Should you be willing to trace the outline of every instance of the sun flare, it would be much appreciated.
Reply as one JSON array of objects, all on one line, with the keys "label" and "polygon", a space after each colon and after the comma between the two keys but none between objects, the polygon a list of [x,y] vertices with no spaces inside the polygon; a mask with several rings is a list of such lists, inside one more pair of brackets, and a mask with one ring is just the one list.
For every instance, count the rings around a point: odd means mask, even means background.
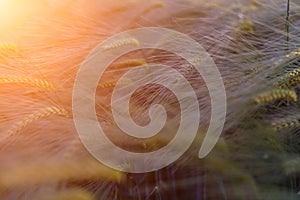
[{"label": "sun flare", "polygon": [[0,0],[0,35],[4,35],[15,30],[17,27],[25,23],[32,14],[37,12],[39,9],[39,5],[41,5],[42,1],[30,0],[26,1],[22,0]]}]

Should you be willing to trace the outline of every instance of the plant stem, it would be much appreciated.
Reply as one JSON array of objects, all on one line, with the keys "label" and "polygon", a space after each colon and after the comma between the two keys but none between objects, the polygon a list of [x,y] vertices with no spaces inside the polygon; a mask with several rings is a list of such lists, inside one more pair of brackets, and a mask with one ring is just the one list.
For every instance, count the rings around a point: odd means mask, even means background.
[{"label": "plant stem", "polygon": [[286,35],[287,47],[289,50],[289,46],[290,36],[289,37],[290,30],[290,0],[287,0],[287,6],[286,21],[286,26],[285,24],[286,28]]}]

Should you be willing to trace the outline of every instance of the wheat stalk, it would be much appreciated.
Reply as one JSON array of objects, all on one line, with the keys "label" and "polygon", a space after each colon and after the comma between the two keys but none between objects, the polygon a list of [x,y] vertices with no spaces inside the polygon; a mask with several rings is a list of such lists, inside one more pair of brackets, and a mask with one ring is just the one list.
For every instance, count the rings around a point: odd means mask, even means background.
[{"label": "wheat stalk", "polygon": [[57,162],[46,160],[48,161],[37,163],[28,163],[24,162],[11,166],[13,167],[2,169],[0,172],[0,187],[12,188],[18,186],[30,185],[34,185],[44,183],[55,183],[63,181],[82,181],[86,180],[93,181],[105,180],[115,182],[119,182],[125,179],[124,172],[117,171],[103,165],[97,160],[88,155],[86,157],[80,160],[80,162],[76,161],[72,162]]},{"label": "wheat stalk", "polygon": [[103,46],[104,51],[105,50],[108,50],[118,48],[124,46],[130,45],[137,46],[137,47],[141,45],[140,44],[138,40],[134,38],[124,38],[126,39],[119,40]]},{"label": "wheat stalk", "polygon": [[279,130],[286,128],[288,128],[299,127],[300,125],[300,120],[299,118],[295,118],[293,119],[287,119],[281,120],[277,122],[273,122],[272,125],[274,129],[278,131]]},{"label": "wheat stalk", "polygon": [[120,82],[120,84],[126,84],[124,85],[129,84],[132,82],[130,79],[121,78],[120,80],[115,80],[109,81],[102,83],[99,84],[99,87],[102,88],[102,89],[115,87],[118,82]]},{"label": "wheat stalk", "polygon": [[277,81],[278,86],[279,85],[283,83],[292,78],[298,77],[300,74],[300,69],[297,69],[293,70],[293,71],[286,74],[281,78],[280,77],[279,81]]},{"label": "wheat stalk", "polygon": [[253,33],[254,31],[254,24],[252,20],[248,19],[240,19],[240,20],[237,26],[236,31],[244,33]]},{"label": "wheat stalk", "polygon": [[148,67],[148,63],[145,60],[141,59],[132,59],[122,62],[117,63],[111,66],[111,69],[118,69],[130,67],[142,66],[143,65],[147,67]]},{"label": "wheat stalk", "polygon": [[282,99],[286,99],[294,101],[297,101],[297,95],[295,91],[290,89],[273,89],[273,90],[265,92],[262,93],[258,95],[254,98],[254,102],[257,104],[267,103]]},{"label": "wheat stalk", "polygon": [[284,66],[284,64],[288,63],[293,60],[299,57],[300,55],[300,49],[297,49],[287,54],[281,58],[275,61],[274,63],[275,67],[282,66]]},{"label": "wheat stalk", "polygon": [[26,84],[40,88],[47,89],[45,90],[53,91],[55,90],[55,86],[53,84],[46,80],[42,79],[35,78],[23,77],[12,76],[9,76],[5,77],[0,77],[0,84],[15,83],[22,83]]},{"label": "wheat stalk", "polygon": [[[296,50],[291,52],[278,59],[273,62],[271,68],[276,69],[281,69],[281,68],[286,66],[286,64],[293,60],[298,58],[300,55],[300,49],[298,49]],[[255,73],[261,72],[268,69],[270,67],[266,66],[257,66],[259,67],[254,67],[247,70],[246,73],[246,74]]]},{"label": "wheat stalk", "polygon": [[19,50],[17,46],[18,45],[12,44],[14,43],[2,42],[4,43],[0,43],[0,57],[1,55],[7,57],[12,54],[17,53]]},{"label": "wheat stalk", "polygon": [[300,77],[298,76],[299,77],[294,77],[289,79],[288,81],[284,83],[279,85],[281,89],[282,88],[287,88],[295,86],[299,84],[300,82]]},{"label": "wheat stalk", "polygon": [[34,121],[38,120],[39,119],[47,117],[51,115],[57,115],[65,117],[69,117],[69,113],[63,107],[55,106],[49,106],[30,114],[27,116],[21,121],[17,122],[14,126],[8,133],[5,138],[11,137],[21,131],[25,127]]}]

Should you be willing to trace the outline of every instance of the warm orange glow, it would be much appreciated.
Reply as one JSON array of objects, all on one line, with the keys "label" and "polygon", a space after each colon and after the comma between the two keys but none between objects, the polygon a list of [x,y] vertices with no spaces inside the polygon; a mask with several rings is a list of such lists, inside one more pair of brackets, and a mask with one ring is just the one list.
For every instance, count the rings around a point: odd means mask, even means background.
[{"label": "warm orange glow", "polygon": [[2,36],[12,31],[17,27],[22,24],[25,23],[29,16],[34,12],[38,11],[39,7],[40,6],[42,1],[32,0],[0,0],[0,36]]}]

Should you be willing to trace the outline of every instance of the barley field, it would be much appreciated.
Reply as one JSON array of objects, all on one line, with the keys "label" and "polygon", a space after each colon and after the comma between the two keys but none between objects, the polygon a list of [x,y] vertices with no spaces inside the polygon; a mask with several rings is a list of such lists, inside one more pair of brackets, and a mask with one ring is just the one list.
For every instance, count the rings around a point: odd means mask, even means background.
[{"label": "barley field", "polygon": [[[218,200],[275,200],[300,198],[300,62],[300,0],[103,0],[27,0],[0,0],[0,200],[7,200],[145,200],[181,199]],[[117,83],[127,86],[133,82],[130,78],[119,80],[125,73],[134,68],[141,68],[148,73],[155,64],[164,64],[177,70],[189,82],[195,93],[201,116],[199,121],[192,115],[187,114],[189,122],[199,124],[197,135],[191,145],[179,159],[164,168],[144,173],[132,173],[108,167],[92,156],[80,140],[73,115],[72,98],[78,72],[84,61],[100,43],[117,34],[129,30],[147,27],[157,27],[175,30],[188,36],[200,44],[210,56],[219,70],[226,92],[226,118],[222,134],[214,148],[206,157],[199,159],[198,153],[212,118],[210,91],[203,77],[187,61],[168,51],[153,49],[142,49],[128,53],[113,61],[103,74],[97,85],[94,108],[98,122],[109,138],[114,144],[128,151],[141,153],[155,151],[168,144],[174,137],[183,113],[190,113],[188,109],[182,111],[175,94],[167,88],[157,84],[147,84],[137,89],[130,98],[130,116],[137,125],[145,126],[150,123],[151,105],[160,103],[166,110],[167,121],[159,133],[151,138],[136,138],[123,133],[114,119],[111,106],[112,93]],[[139,46],[140,42],[136,37],[105,45],[105,49],[118,49],[124,46]],[[159,74],[154,78],[181,84],[181,80],[171,74],[166,76]],[[146,75],[136,73],[133,79],[142,81]],[[120,167],[125,169],[132,163],[124,162]],[[108,149],[104,149],[102,155],[111,156]]]}]

